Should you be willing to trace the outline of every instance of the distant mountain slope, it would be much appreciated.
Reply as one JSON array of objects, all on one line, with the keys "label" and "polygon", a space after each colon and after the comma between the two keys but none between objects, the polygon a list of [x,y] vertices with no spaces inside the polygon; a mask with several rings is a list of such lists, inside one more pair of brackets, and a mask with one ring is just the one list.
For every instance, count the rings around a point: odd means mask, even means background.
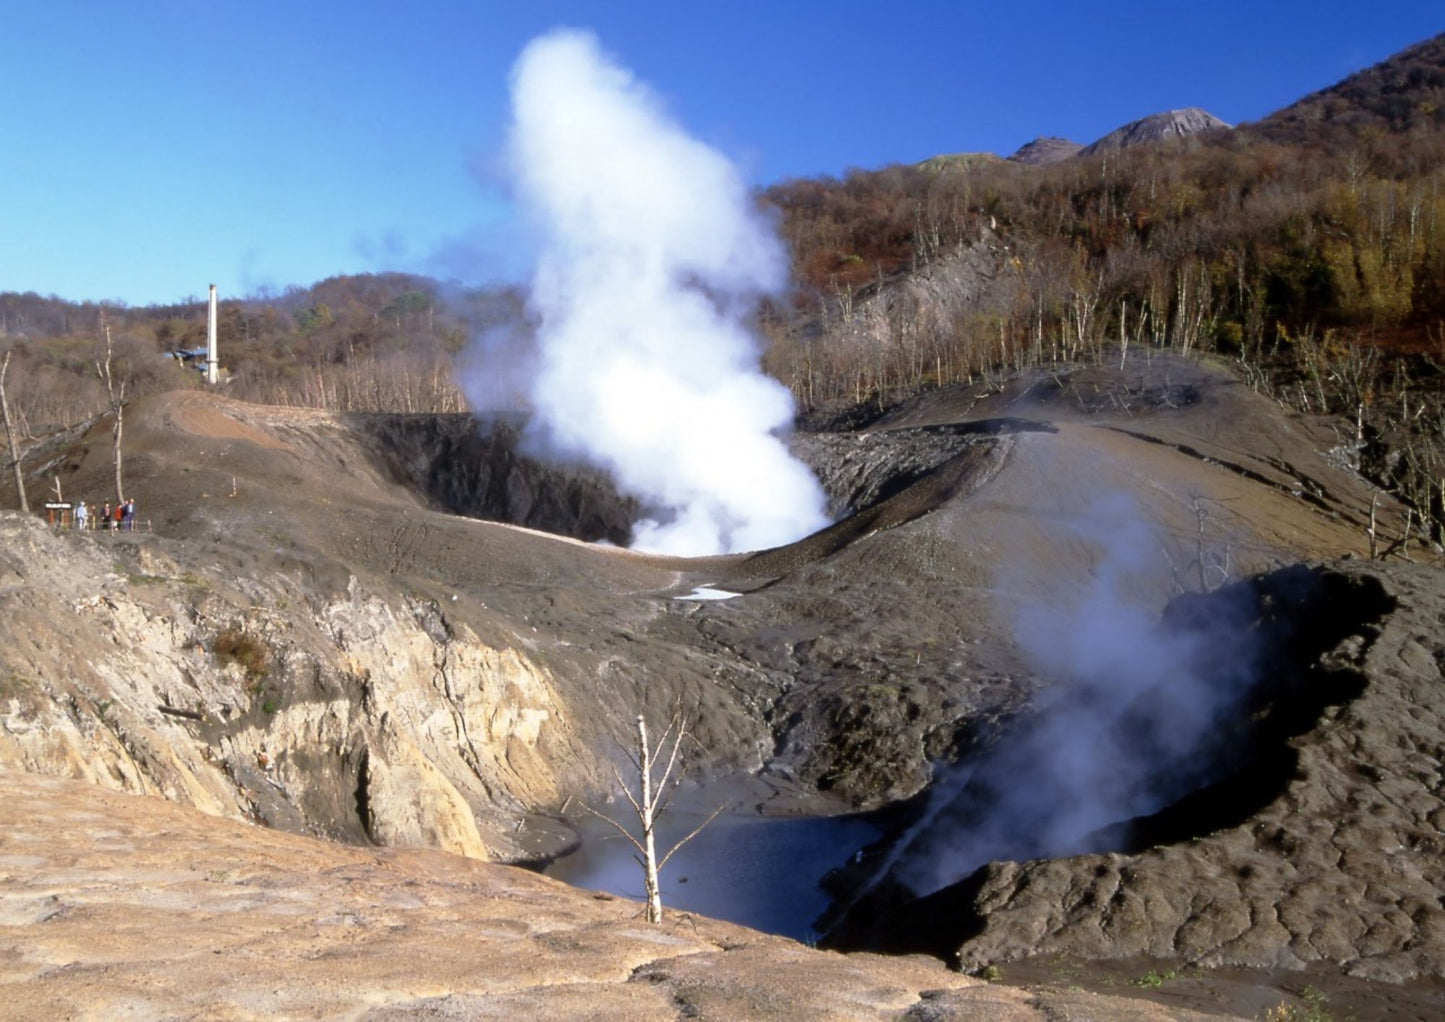
[{"label": "distant mountain slope", "polygon": [[942,154],[931,157],[916,164],[916,168],[930,173],[940,173],[952,171],[965,171],[970,170],[982,164],[998,163],[1001,158],[990,152],[967,152],[965,153]]},{"label": "distant mountain slope", "polygon": [[[1007,158],[1008,162],[1033,166],[1054,164],[1076,156],[1152,143],[1164,139],[1185,137],[1207,131],[1232,128],[1227,122],[1199,108],[1191,107],[1151,115],[1124,125],[1087,146],[1056,136],[1040,136],[1025,144]],[[968,153],[952,155],[939,155],[915,165],[919,169],[936,172],[947,170],[968,170],[985,163],[997,161],[998,157],[990,153]]]},{"label": "distant mountain slope", "polygon": [[1312,94],[1248,127],[1248,134],[1281,143],[1300,143],[1329,134],[1331,128],[1353,134],[1364,128],[1380,128],[1397,133],[1438,131],[1445,127],[1445,32],[1407,49],[1370,68],[1350,76],[1336,84]]},{"label": "distant mountain slope", "polygon": [[1010,161],[1027,165],[1046,165],[1062,161],[1074,155],[1082,148],[1082,144],[1057,136],[1040,136],[1022,146],[1008,158]]},{"label": "distant mountain slope", "polygon": [[1175,138],[1182,138],[1208,131],[1232,128],[1228,123],[1200,108],[1189,107],[1154,114],[1124,125],[1080,150],[1080,155],[1087,155]]}]

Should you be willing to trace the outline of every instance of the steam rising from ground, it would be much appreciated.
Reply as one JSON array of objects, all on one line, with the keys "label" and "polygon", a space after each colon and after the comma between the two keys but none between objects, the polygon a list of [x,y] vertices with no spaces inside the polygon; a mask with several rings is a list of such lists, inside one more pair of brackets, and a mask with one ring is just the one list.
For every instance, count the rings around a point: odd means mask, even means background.
[{"label": "steam rising from ground", "polygon": [[779,436],[793,421],[792,395],[759,370],[759,346],[745,324],[760,297],[783,286],[787,263],[781,246],[752,203],[742,180],[725,158],[676,127],[647,88],[606,57],[589,34],[560,30],[529,43],[514,67],[510,161],[518,195],[535,221],[543,242],[529,305],[537,324],[535,363],[527,385],[537,438],[553,453],[585,459],[611,471],[620,489],[640,499],[653,515],[634,530],[633,546],[661,552],[696,555],[770,547],[792,541],[826,524],[823,491],[806,467],[791,457]]},{"label": "steam rising from ground", "polygon": [[[1220,621],[1192,621],[1189,629],[1164,627],[1156,614],[1140,605],[1134,584],[1161,556],[1161,540],[1126,499],[1113,497],[1096,505],[1066,526],[1074,539],[1100,552],[1089,588],[1072,600],[1025,608],[1016,622],[1015,635],[1034,669],[1054,686],[1040,697],[1038,711],[1008,728],[992,748],[974,760],[946,769],[936,782],[923,816],[893,849],[877,875],[890,871],[921,896],[958,881],[988,862],[1063,856],[1118,848],[1129,820],[1152,814],[1215,779],[1232,741],[1230,721],[1241,711],[1255,677],[1257,651],[1245,629],[1219,628]],[[1220,634],[1238,635],[1234,648],[1219,648]],[[1223,602],[1216,614],[1223,620],[1232,610]]]}]

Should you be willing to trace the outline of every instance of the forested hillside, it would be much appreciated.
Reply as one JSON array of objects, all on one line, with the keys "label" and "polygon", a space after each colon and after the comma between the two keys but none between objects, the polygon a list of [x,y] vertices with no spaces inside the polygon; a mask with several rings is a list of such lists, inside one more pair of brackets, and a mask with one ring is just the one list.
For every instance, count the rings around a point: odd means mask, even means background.
[{"label": "forested hillside", "polygon": [[826,179],[789,180],[766,191],[791,246],[798,292],[793,308],[772,310],[769,366],[808,406],[873,398],[881,407],[922,389],[1040,362],[1119,356],[1131,344],[1215,353],[1234,361],[1245,378],[1301,412],[1343,414],[1355,425],[1341,445],[1360,468],[1401,493],[1439,526],[1445,489],[1445,412],[1440,397],[1445,351],[1445,36],[1439,36],[1255,124],[1031,166],[999,160],[934,161]]},{"label": "forested hillside", "polygon": [[[354,410],[459,411],[465,404],[452,378],[452,364],[470,339],[502,323],[521,322],[521,294],[509,288],[470,289],[408,274],[384,273],[333,277],[306,288],[219,301],[218,332],[228,396],[261,402]],[[132,398],[157,390],[200,385],[199,375],[166,355],[206,345],[206,302],[201,298],[183,304],[134,308],[112,303],[74,303],[30,293],[0,293],[0,346],[15,351],[8,386],[15,411],[28,430],[39,432],[73,423],[100,412],[107,404],[96,366],[104,351],[104,329],[108,324],[114,341],[116,367]]]},{"label": "forested hillside", "polygon": [[1441,35],[1254,125],[1036,166],[981,160],[849,172],[843,179],[790,180],[767,190],[765,199],[779,209],[800,285],[818,299],[875,283],[977,240],[985,227],[1016,249],[1017,305],[999,310],[1010,325],[1075,317],[1067,307],[1080,300],[1100,311],[1091,328],[1107,334],[1123,303],[1149,315],[1158,331],[1177,303],[1180,281],[1189,280],[1203,304],[1204,339],[1230,347],[1272,341],[1277,332],[1330,327],[1425,342],[1445,312],[1445,37]]}]

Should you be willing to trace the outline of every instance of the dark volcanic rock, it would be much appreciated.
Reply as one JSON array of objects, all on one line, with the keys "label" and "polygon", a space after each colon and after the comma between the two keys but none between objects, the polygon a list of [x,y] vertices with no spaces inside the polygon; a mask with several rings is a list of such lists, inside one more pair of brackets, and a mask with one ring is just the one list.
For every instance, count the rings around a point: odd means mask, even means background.
[{"label": "dark volcanic rock", "polygon": [[829,498],[829,517],[840,518],[871,508],[929,476],[970,448],[992,445],[994,438],[1024,431],[1051,431],[1049,424],[1011,417],[983,421],[865,433],[802,434],[794,438],[791,450],[815,473]]},{"label": "dark volcanic rock", "polygon": [[375,454],[394,478],[449,512],[533,528],[588,541],[604,540],[621,546],[629,542],[632,523],[640,516],[637,501],[619,495],[608,476],[587,466],[527,457],[522,427],[498,420],[480,421],[467,414],[444,416],[371,413],[352,415],[350,422],[375,445]]},{"label": "dark volcanic rock", "polygon": [[[1445,781],[1445,719],[1439,700],[1445,652],[1445,575],[1428,568],[1348,564],[1320,575],[1320,595],[1297,606],[1294,631],[1270,667],[1278,673],[1292,654],[1304,657],[1294,677],[1239,725],[1254,732],[1255,756],[1245,756],[1234,776],[1148,819],[1133,821],[1132,850],[1049,860],[992,863],[953,887],[911,904],[895,887],[878,898],[888,936],[873,946],[948,954],[965,969],[1045,955],[1093,958],[1153,957],[1202,965],[1298,969],[1317,962],[1342,966],[1351,977],[1396,981],[1445,972],[1445,914],[1440,893],[1445,883]],[[1281,598],[1262,589],[1261,608]]]}]

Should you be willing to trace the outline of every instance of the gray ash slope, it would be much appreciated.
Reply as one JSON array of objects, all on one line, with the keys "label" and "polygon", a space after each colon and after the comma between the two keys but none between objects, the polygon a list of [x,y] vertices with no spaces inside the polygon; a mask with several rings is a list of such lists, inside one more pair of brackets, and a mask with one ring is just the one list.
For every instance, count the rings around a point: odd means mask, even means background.
[{"label": "gray ash slope", "polygon": [[[1445,715],[1438,709],[1445,652],[1445,589],[1438,568],[1344,561],[1336,567],[1292,567],[1172,604],[1166,618],[1182,626],[1207,621],[1207,648],[1235,652],[1250,633],[1266,642],[1249,700],[1220,751],[1229,761],[1211,782],[1151,816],[1128,820],[1114,834],[1092,835],[1116,850],[1029,861],[992,861],[956,884],[917,900],[885,883],[874,889],[863,941],[844,919],[834,939],[845,945],[930,951],[971,970],[1041,955],[1077,959],[1141,958],[1183,965],[1297,969],[1328,963],[1357,978],[1396,982],[1440,975],[1445,953],[1445,916],[1438,893],[1445,888],[1445,789],[1439,769],[1445,749]],[[1033,780],[1025,769],[1008,779],[1019,786]],[[1150,689],[1140,698],[1157,701],[1168,693]],[[1216,651],[1210,669],[1228,666]]]},{"label": "gray ash slope", "polygon": [[1445,652],[1440,626],[1445,614],[1438,569],[1393,565],[1384,571],[1361,565],[1321,575],[1334,605],[1313,607],[1315,613],[1372,607],[1380,616],[1340,630],[1310,664],[1313,674],[1296,698],[1302,699],[1333,683],[1340,685],[1311,726],[1286,741],[1280,762],[1248,779],[1275,796],[1235,825],[1175,839],[1129,854],[988,867],[973,903],[983,926],[959,951],[964,966],[1016,956],[1026,944],[1030,954],[1145,955],[1213,966],[1229,964],[1293,968],[1321,962],[1339,965],[1351,976],[1392,981],[1441,975],[1445,952],[1445,784],[1440,780],[1445,728],[1439,700]]}]

